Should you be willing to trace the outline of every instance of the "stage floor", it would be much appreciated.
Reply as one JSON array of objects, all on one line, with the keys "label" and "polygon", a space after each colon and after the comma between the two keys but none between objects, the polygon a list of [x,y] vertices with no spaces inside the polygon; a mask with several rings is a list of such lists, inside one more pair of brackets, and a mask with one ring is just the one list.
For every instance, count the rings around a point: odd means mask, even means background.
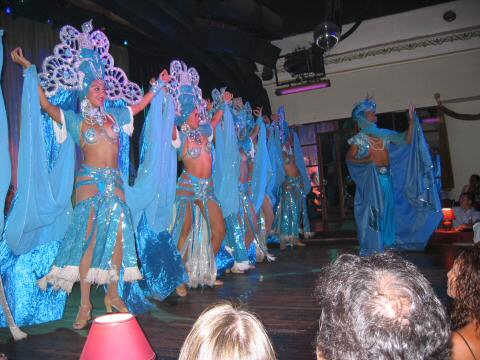
[{"label": "stage floor", "polygon": [[[347,252],[356,253],[359,249],[352,241],[334,241],[325,243],[316,242],[304,248],[297,248],[282,252],[272,249],[278,259],[275,263],[259,264],[255,270],[243,275],[226,274],[224,286],[215,289],[191,290],[187,298],[170,298],[161,303],[157,303],[158,307],[153,313],[138,316],[139,321],[153,347],[158,359],[177,359],[180,348],[194,321],[207,306],[223,299],[240,302],[260,317],[273,341],[279,359],[315,359],[314,350],[314,342],[318,324],[319,310],[313,296],[313,291],[316,278],[321,268],[341,254]],[[14,344],[5,328],[0,330],[0,351],[6,354],[9,360],[46,359],[78,359],[86,338],[87,330],[76,331],[70,328],[77,313],[79,298],[78,286],[76,287],[68,303],[64,318],[58,321],[23,329],[29,333],[28,339]],[[403,256],[416,264],[430,281],[441,300],[447,305],[446,286],[446,274],[456,255],[463,249],[458,246],[440,245],[421,253],[404,253]],[[103,315],[103,290],[99,288],[94,291],[94,316]]]}]

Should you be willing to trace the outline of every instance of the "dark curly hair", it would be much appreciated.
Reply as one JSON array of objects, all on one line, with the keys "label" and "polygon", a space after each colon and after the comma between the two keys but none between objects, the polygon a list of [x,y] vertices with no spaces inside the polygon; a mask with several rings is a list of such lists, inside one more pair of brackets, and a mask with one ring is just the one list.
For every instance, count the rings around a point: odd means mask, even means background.
[{"label": "dark curly hair", "polygon": [[447,315],[444,308],[427,280],[414,265],[400,257],[392,254],[378,254],[366,257],[344,254],[322,272],[317,283],[316,292],[321,310],[316,347],[319,354],[326,360],[450,360],[449,348],[450,332]]},{"label": "dark curly hair", "polygon": [[477,326],[476,330],[480,333],[480,250],[480,244],[477,244],[472,247],[465,250],[456,258],[455,263],[458,267],[456,273],[456,277],[454,281],[455,295],[451,317],[452,326],[455,330],[462,327],[472,321],[477,321]]}]

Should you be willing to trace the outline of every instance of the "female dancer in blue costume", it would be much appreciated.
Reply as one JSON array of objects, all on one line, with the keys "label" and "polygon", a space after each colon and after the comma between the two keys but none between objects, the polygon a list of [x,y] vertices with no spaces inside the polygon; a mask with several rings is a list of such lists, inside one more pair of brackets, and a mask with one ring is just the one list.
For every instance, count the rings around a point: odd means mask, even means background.
[{"label": "female dancer in blue costume", "polygon": [[[250,209],[249,222],[253,222],[255,217],[257,218],[254,235],[256,255],[250,262],[260,262],[267,258],[270,262],[276,258],[268,252],[267,244],[267,238],[273,222],[273,211],[268,196],[268,189],[269,181],[273,181],[274,176],[271,166],[267,145],[267,134],[261,106],[252,111],[250,103],[246,102],[243,108],[243,112],[246,116],[246,123],[243,125],[250,134],[250,137],[242,136],[242,116],[239,120],[239,142],[241,154],[247,154],[248,158],[246,165],[242,168],[241,177],[246,178],[248,182],[248,193],[250,205]],[[250,246],[250,254],[253,254],[252,249]],[[265,216],[264,208],[268,212]]]},{"label": "female dancer in blue costume", "polygon": [[[264,242],[266,247],[267,240],[270,235],[275,218],[273,204],[275,203],[274,190],[277,175],[274,169],[274,165],[269,147],[270,138],[273,138],[274,129],[272,127],[270,118],[264,114],[263,119],[265,126],[265,141],[267,162],[266,165],[266,174],[267,178],[264,199],[261,208],[260,214],[259,237],[261,242]],[[273,261],[274,256],[270,254],[263,254],[271,257],[269,258]],[[257,140],[257,147],[259,146]]]},{"label": "female dancer in blue costume", "polygon": [[272,176],[268,179],[266,190],[266,200],[262,206],[262,210],[265,217],[265,229],[268,241],[268,243],[279,243],[279,240],[273,226],[275,222],[275,210],[277,206],[279,193],[285,178],[285,173],[282,154],[281,152],[280,135],[278,120],[279,118],[277,114],[271,114],[270,117],[264,115],[267,133],[267,148]]},{"label": "female dancer in blue costume", "polygon": [[230,271],[239,274],[243,273],[251,268],[248,257],[248,251],[258,229],[258,222],[256,212],[252,200],[252,194],[249,185],[252,179],[253,168],[254,164],[254,147],[252,139],[258,135],[258,126],[249,126],[246,109],[241,98],[235,98],[232,105],[232,112],[234,116],[235,129],[237,138],[238,149],[235,155],[239,157],[238,166],[238,188],[237,193],[239,198],[237,211],[229,216],[225,218],[227,233],[228,244],[234,258],[234,264]]},{"label": "female dancer in blue costume", "polygon": [[279,125],[281,149],[281,154],[283,162],[283,171],[285,175],[285,179],[281,187],[279,197],[274,227],[276,232],[280,237],[280,250],[285,249],[287,245],[295,246],[305,246],[305,244],[298,239],[301,232],[306,239],[311,235],[306,203],[306,195],[310,190],[310,181],[306,171],[303,155],[297,134],[288,128],[288,124],[285,119],[285,112],[283,106],[278,109],[278,116],[272,117],[279,121]]},{"label": "female dancer in blue costume", "polygon": [[[181,61],[172,61],[170,68],[172,80],[169,85],[175,100],[176,112],[175,123],[180,129],[175,128],[173,138],[179,157],[183,165],[183,170],[177,182],[177,188],[175,204],[175,218],[172,231],[172,237],[176,242],[188,271],[190,287],[222,285],[220,281],[216,279],[217,274],[214,257],[220,249],[225,233],[225,227],[222,211],[215,196],[212,177],[213,157],[213,148],[212,143],[215,129],[221,120],[224,112],[221,108],[215,112],[210,123],[208,123],[206,105],[202,100],[202,92],[198,86],[199,80],[198,74],[194,68],[189,68]],[[182,296],[187,296],[186,283],[177,287],[177,295]],[[232,96],[226,92],[225,100],[230,101]]]},{"label": "female dancer in blue costume", "polygon": [[[44,61],[44,72],[39,76],[45,90],[35,84],[36,70],[17,47],[12,53],[12,59],[25,68],[26,84],[34,84],[29,88],[24,86],[24,97],[33,102],[22,111],[39,106],[34,101],[39,101],[40,106],[54,121],[55,136],[61,145],[68,148],[59,152],[58,159],[69,165],[64,172],[65,184],[53,181],[52,191],[68,199],[69,183],[69,170],[73,170],[71,157],[73,145],[72,140],[81,148],[83,156],[75,183],[75,196],[76,204],[71,217],[66,204],[49,223],[42,218],[48,231],[32,235],[46,238],[58,236],[69,222],[66,234],[57,251],[53,250],[49,255],[56,254],[51,271],[39,280],[39,285],[48,291],[47,284],[70,293],[74,283],[80,280],[81,302],[74,329],[83,329],[91,318],[90,284],[109,285],[104,301],[108,312],[113,308],[121,312],[129,311],[118,293],[118,281],[131,282],[141,279],[135,247],[134,231],[143,212],[135,207],[134,223],[131,212],[126,202],[126,197],[139,202],[147,202],[144,188],[137,187],[129,188],[120,168],[122,134],[132,135],[133,129],[133,116],[144,109],[153,100],[151,111],[159,117],[156,121],[160,121],[162,97],[155,96],[169,79],[168,72],[162,71],[161,80],[154,83],[151,90],[143,97],[139,86],[129,82],[121,70],[113,66],[113,60],[108,53],[109,43],[105,35],[99,31],[92,32],[91,22],[82,25],[82,34],[69,25],[62,28],[60,35],[62,42],[55,49],[55,54]],[[56,105],[46,97],[56,95],[59,90],[66,90],[64,96],[70,97],[70,107],[64,100],[63,105],[68,111]],[[11,233],[18,218],[13,210],[6,228],[7,240],[16,235]],[[151,184],[153,177],[150,173],[139,180],[140,185]],[[26,242],[21,240],[14,252],[26,253],[31,249],[20,249]],[[120,100],[120,106],[103,107],[107,99],[111,106],[113,101]],[[155,164],[155,159],[149,158],[148,164]],[[20,238],[29,239],[29,234],[25,233]],[[80,112],[74,111],[79,101]],[[68,153],[64,159],[62,151]],[[56,190],[55,184],[61,188]],[[131,105],[126,107],[125,102]]]},{"label": "female dancer in blue costume", "polygon": [[362,256],[383,251],[388,248],[408,250],[422,250],[431,234],[442,218],[438,193],[435,187],[432,162],[423,134],[413,106],[410,106],[408,132],[400,134],[394,131],[377,128],[376,104],[372,99],[366,99],[355,106],[351,115],[358,123],[360,132],[347,141],[351,146],[347,154],[347,164],[350,173],[356,184],[355,215]]}]

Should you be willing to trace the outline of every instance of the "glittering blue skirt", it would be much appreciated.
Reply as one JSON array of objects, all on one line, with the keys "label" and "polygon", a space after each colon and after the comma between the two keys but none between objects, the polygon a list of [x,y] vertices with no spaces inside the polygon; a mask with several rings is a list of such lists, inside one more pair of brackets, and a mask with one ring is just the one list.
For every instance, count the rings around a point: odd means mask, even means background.
[{"label": "glittering blue skirt", "polygon": [[[177,185],[177,195],[175,201],[175,218],[172,233],[173,242],[178,245],[184,225],[184,220],[188,210],[192,211],[192,227],[183,246],[179,249],[187,270],[189,280],[188,284],[190,287],[207,286],[214,286],[215,281],[217,274],[217,270],[211,240],[211,229],[208,202],[213,201],[218,204],[213,191],[213,182],[211,178],[199,178],[192,175],[184,169],[182,175],[178,178]],[[200,202],[205,210],[206,219],[204,218],[200,209],[196,202]]]},{"label": "glittering blue skirt", "polygon": [[296,177],[289,177],[287,176],[282,187],[278,205],[276,210],[275,219],[273,227],[274,232],[280,236],[281,243],[288,242],[293,245],[298,241],[299,234],[303,233],[306,235],[310,234],[310,225],[308,217],[305,195],[302,186],[302,179],[300,176]]},{"label": "glittering blue skirt", "polygon": [[[119,280],[120,271],[124,282],[131,282],[142,278],[140,271],[137,266],[137,257],[135,249],[134,231],[130,211],[124,200],[119,197],[116,192],[123,192],[123,183],[119,170],[111,168],[97,168],[83,164],[80,169],[75,186],[77,189],[83,186],[95,185],[99,191],[95,195],[80,202],[74,208],[71,222],[59,249],[52,268],[48,274],[38,282],[41,288],[47,288],[47,284],[51,284],[55,289],[61,289],[70,292],[74,283],[80,280],[79,265],[85,253],[93,241],[95,241],[92,262],[86,278],[87,282],[101,285]],[[117,270],[111,262],[119,231],[121,229],[121,240],[123,248],[122,268]]]}]

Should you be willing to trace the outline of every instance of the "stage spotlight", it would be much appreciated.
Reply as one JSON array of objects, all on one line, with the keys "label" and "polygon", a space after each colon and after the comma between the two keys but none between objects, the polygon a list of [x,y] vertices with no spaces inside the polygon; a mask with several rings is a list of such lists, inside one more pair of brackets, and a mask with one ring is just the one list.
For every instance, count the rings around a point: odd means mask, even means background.
[{"label": "stage spotlight", "polygon": [[5,11],[7,15],[11,15],[13,12],[13,10],[11,6],[7,6],[5,10]]},{"label": "stage spotlight", "polygon": [[124,40],[123,43],[124,46],[128,46],[128,41],[126,40]]},{"label": "stage spotlight", "polygon": [[339,26],[329,21],[325,21],[317,26],[314,31],[313,35],[315,44],[320,48],[325,51],[326,51],[332,48],[339,42],[341,34],[341,30]]},{"label": "stage spotlight", "polygon": [[155,354],[138,323],[136,319],[132,314],[126,313],[116,313],[97,317],[94,321],[89,332],[87,339],[79,360],[102,360],[106,359],[113,360],[127,359],[144,360],[151,360],[155,359]]}]

